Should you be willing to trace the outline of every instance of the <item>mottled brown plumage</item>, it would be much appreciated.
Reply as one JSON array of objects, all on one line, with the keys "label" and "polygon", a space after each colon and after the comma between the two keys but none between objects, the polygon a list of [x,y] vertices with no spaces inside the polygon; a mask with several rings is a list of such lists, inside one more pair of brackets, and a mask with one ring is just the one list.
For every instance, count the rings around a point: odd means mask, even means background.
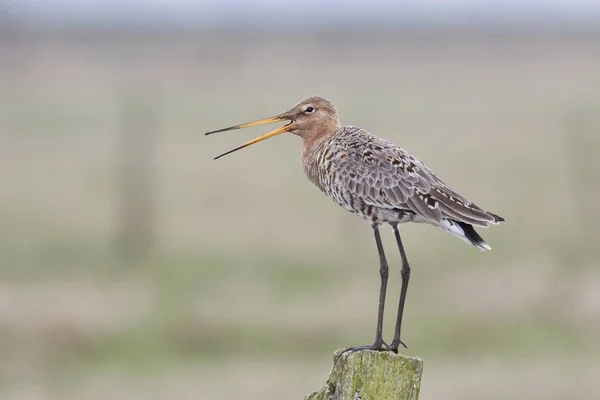
[{"label": "mottled brown plumage", "polygon": [[403,261],[402,275],[403,281],[396,330],[392,344],[386,347],[396,352],[400,342],[400,328],[410,269],[399,235],[398,225],[407,222],[427,223],[441,228],[482,250],[490,250],[489,246],[475,230],[473,226],[484,227],[504,221],[501,217],[481,208],[448,186],[424,164],[405,150],[356,126],[341,126],[334,105],[323,97],[314,96],[301,101],[288,111],[272,118],[235,126],[207,133],[212,133],[280,121],[291,121],[284,126],[217,157],[217,158],[255,143],[285,132],[290,132],[301,137],[304,143],[302,158],[303,169],[311,181],[331,199],[345,209],[370,221],[374,231],[380,258],[381,286],[376,340],[373,345],[354,347],[348,349],[371,348],[381,350],[384,343],[381,337],[381,329],[387,277],[387,264],[379,236],[379,225],[386,223],[393,227]]}]

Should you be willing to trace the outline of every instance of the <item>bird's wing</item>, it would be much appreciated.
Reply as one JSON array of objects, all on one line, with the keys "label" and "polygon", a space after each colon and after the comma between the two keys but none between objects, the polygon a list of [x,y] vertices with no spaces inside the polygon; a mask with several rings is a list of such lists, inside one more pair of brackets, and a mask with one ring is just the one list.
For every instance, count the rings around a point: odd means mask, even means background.
[{"label": "bird's wing", "polygon": [[340,150],[332,161],[336,164],[337,178],[346,189],[360,197],[364,202],[375,207],[391,209],[408,209],[435,223],[440,223],[443,217],[479,226],[488,226],[488,223],[499,223],[501,218],[482,209],[449,187],[424,164],[411,154],[393,144],[356,127],[347,127],[349,132],[341,137]]}]

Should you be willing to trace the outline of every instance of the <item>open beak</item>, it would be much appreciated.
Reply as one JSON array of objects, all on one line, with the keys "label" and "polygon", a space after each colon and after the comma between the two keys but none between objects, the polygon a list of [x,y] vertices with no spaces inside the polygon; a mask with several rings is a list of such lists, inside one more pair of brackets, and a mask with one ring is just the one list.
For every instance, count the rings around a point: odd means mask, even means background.
[{"label": "open beak", "polygon": [[[293,120],[290,123],[252,140],[238,147],[224,153],[214,158],[215,160],[241,149],[251,145],[270,138],[283,133],[291,131],[293,128]],[[234,126],[213,131],[204,134],[208,135],[220,132],[250,127],[277,122],[290,120],[290,118],[282,116],[278,116],[274,117],[268,118]]]}]

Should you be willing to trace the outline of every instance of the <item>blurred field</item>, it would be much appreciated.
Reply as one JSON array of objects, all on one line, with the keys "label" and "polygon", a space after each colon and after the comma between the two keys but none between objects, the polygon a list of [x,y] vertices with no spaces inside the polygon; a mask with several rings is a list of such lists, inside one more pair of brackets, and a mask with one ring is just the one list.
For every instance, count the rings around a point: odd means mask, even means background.
[{"label": "blurred field", "polygon": [[[377,256],[369,225],[335,206],[307,181],[299,165],[301,141],[289,134],[215,162],[212,157],[265,131],[260,128],[205,137],[202,132],[280,113],[305,96],[319,94],[334,100],[344,124],[356,124],[401,145],[422,159],[447,182],[479,204],[505,217],[508,223],[481,233],[495,250],[483,254],[450,236],[426,226],[405,226],[402,232],[413,268],[405,318],[404,340],[411,354],[426,358],[421,399],[589,399],[600,390],[600,272],[597,252],[600,190],[600,35],[490,35],[442,32],[435,34],[274,36],[221,34],[67,36],[45,33],[0,42],[0,399],[298,399],[324,384],[335,349],[372,341],[379,281]],[[156,231],[150,256],[137,260],[120,256],[117,229],[122,223],[119,164],[123,130],[137,128],[122,121],[133,110],[141,128],[154,131],[155,199],[150,199]],[[390,338],[399,287],[400,260],[390,231],[384,234],[391,272],[385,331]]]}]

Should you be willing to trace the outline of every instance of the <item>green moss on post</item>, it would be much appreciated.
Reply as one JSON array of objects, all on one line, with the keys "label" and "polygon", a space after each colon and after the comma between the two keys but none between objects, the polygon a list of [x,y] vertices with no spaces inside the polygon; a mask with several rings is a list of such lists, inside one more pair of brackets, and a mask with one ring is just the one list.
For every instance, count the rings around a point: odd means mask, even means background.
[{"label": "green moss on post", "polygon": [[341,357],[336,358],[342,350],[338,350],[334,355],[335,363],[326,384],[322,389],[307,396],[305,400],[417,400],[419,395],[423,364],[423,359],[402,355],[398,355],[388,352],[362,351],[350,353],[344,353]]}]

